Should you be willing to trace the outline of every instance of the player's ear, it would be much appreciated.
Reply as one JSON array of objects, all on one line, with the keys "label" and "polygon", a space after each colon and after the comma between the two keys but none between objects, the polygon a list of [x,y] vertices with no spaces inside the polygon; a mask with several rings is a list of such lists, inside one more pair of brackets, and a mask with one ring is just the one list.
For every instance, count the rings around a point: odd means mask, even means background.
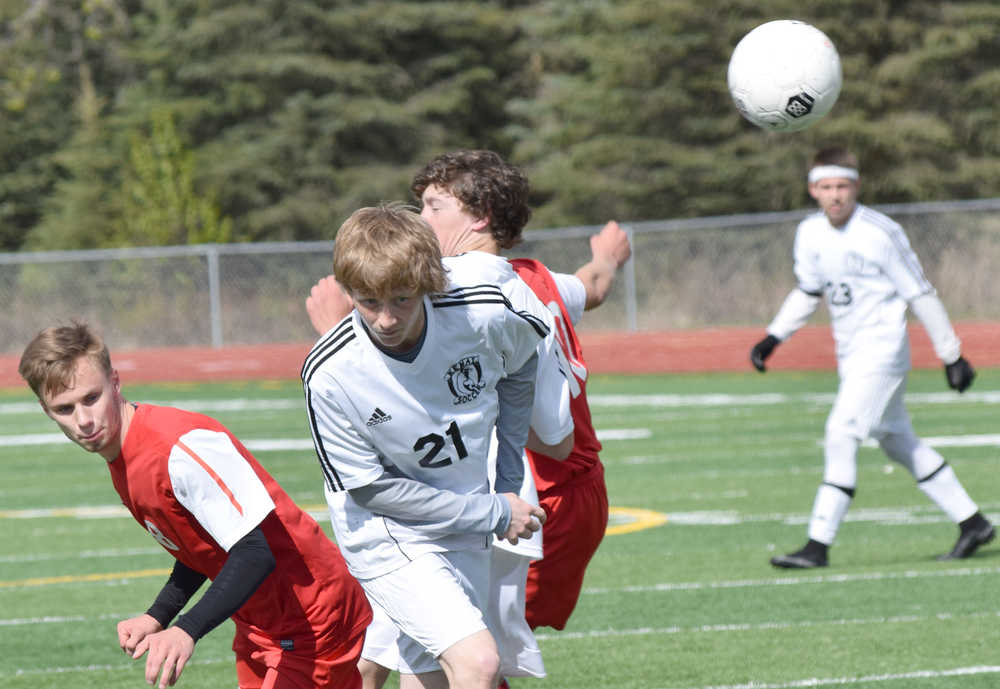
[{"label": "player's ear", "polygon": [[475,231],[483,231],[487,229],[490,224],[490,220],[489,216],[485,216],[475,219],[470,227]]},{"label": "player's ear", "polygon": [[813,199],[818,201],[817,184],[814,182],[809,182],[808,185],[808,191],[810,195]]}]

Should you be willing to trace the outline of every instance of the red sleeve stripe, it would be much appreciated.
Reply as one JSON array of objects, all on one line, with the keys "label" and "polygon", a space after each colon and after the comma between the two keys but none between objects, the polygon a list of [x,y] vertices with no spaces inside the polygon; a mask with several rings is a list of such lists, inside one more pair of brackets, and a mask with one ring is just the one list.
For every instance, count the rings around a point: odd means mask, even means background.
[{"label": "red sleeve stripe", "polygon": [[179,440],[176,444],[193,459],[208,473],[228,498],[240,515],[243,516],[243,509],[229,488],[217,473],[202,459],[192,450]]}]

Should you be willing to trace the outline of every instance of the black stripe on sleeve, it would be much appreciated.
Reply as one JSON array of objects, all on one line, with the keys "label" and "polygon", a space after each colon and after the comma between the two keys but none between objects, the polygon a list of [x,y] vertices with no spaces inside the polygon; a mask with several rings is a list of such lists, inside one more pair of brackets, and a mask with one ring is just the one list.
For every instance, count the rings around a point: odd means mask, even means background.
[{"label": "black stripe on sleeve", "polygon": [[932,289],[932,285],[925,275],[915,253],[909,243],[901,226],[890,218],[867,208],[863,218],[871,224],[884,232],[916,282],[927,292]]},{"label": "black stripe on sleeve", "polygon": [[356,338],[352,320],[345,320],[326,337],[316,344],[307,356],[303,365],[301,374],[310,429],[314,444],[314,448],[327,485],[332,491],[339,491],[344,489],[343,483],[338,474],[323,443],[319,428],[319,421],[312,403],[312,391],[310,385],[312,378],[323,364]]},{"label": "black stripe on sleeve", "polygon": [[466,288],[458,288],[432,297],[432,304],[434,308],[481,304],[502,304],[510,311],[528,322],[542,339],[549,334],[549,329],[543,321],[529,312],[516,310],[500,288],[495,285],[484,284]]}]

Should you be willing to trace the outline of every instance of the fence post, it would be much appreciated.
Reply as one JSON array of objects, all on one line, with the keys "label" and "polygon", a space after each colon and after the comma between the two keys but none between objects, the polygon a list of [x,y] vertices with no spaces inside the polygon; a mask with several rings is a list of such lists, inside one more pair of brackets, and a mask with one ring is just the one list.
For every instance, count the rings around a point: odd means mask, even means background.
[{"label": "fence post", "polygon": [[212,346],[217,349],[223,346],[222,326],[221,319],[222,314],[221,307],[219,264],[219,250],[217,245],[206,245],[206,256],[208,268],[209,295],[210,305],[211,340]]},{"label": "fence post", "polygon": [[625,225],[625,229],[631,248],[631,255],[624,266],[625,298],[626,317],[627,327],[629,331],[638,331],[637,316],[637,290],[635,272],[635,260],[636,248],[634,244],[634,232],[631,226]]}]

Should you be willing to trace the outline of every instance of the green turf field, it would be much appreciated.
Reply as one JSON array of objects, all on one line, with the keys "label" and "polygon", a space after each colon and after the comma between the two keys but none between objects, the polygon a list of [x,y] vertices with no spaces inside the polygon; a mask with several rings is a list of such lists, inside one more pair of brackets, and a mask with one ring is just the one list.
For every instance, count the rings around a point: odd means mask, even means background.
[{"label": "green turf field", "polygon": [[[566,631],[538,630],[549,678],[511,681],[512,687],[558,689],[666,689],[836,687],[892,689],[970,689],[1000,686],[1000,654],[996,646],[1000,607],[993,595],[1000,582],[1000,544],[990,545],[970,561],[942,563],[933,558],[951,547],[957,532],[903,473],[872,448],[861,449],[857,497],[824,571],[774,571],[767,562],[772,554],[800,547],[821,469],[820,438],[836,382],[834,374],[752,373],[595,378],[589,385],[595,424],[602,434],[612,513],[610,531],[588,571],[585,591]],[[0,389],[0,687],[7,689],[144,687],[142,663],[127,660],[116,645],[115,622],[145,610],[164,581],[173,560],[129,517],[123,516],[102,460],[52,436],[58,432],[26,392]],[[308,442],[299,385],[289,382],[169,386],[124,386],[130,400],[182,405],[217,416],[253,449],[265,441],[291,441],[293,449],[258,449],[255,454],[303,507],[322,508],[321,477]],[[988,516],[999,521],[1000,385],[997,371],[983,371],[970,392],[962,396],[947,390],[940,370],[913,373],[908,404],[918,433],[938,446]],[[191,689],[235,687],[230,622],[203,639],[178,685]]]}]

